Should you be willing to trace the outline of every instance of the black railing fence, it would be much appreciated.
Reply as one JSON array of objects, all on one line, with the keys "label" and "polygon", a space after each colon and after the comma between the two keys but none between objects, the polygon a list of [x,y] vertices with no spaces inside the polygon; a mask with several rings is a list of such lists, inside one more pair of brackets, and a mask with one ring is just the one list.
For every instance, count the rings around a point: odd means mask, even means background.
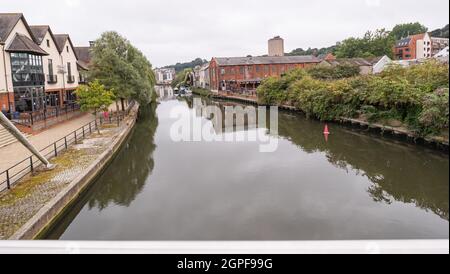
[{"label": "black railing fence", "polygon": [[13,121],[18,124],[25,126],[30,127],[39,122],[45,121],[52,118],[59,117],[64,115],[69,116],[73,113],[80,110],[80,106],[74,103],[65,105],[62,107],[57,106],[57,107],[48,106],[42,110],[31,112],[26,112],[20,113],[18,117],[14,117]]},{"label": "black railing fence", "polygon": [[[104,124],[117,124],[119,127],[121,122],[129,114],[135,103],[131,102],[125,111],[113,112],[108,112],[108,115],[103,115],[87,124],[74,131],[62,138],[40,150],[41,154],[48,160],[58,156],[62,152],[68,149],[72,144],[76,144],[96,131],[98,127]],[[42,163],[34,155],[28,157],[9,168],[0,172],[0,191],[7,189],[11,189],[12,186],[31,173],[33,173]]]}]

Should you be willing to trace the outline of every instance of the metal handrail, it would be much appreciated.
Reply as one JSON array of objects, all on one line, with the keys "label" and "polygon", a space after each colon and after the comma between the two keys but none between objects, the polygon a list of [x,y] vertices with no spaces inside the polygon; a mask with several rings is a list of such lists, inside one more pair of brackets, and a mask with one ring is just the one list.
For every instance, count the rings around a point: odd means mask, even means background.
[{"label": "metal handrail", "polygon": [[[119,127],[121,122],[129,113],[134,104],[133,102],[125,112],[118,112],[117,115],[112,115],[115,113],[109,113],[108,118],[101,117],[90,122],[72,132],[40,150],[48,160],[58,156],[61,152],[68,149],[70,145],[82,140],[98,129],[98,124],[102,125],[104,123],[116,123]],[[0,192],[6,189],[10,189],[16,183],[29,174],[34,172],[35,170],[41,163],[35,156],[30,156],[17,163],[4,171],[0,172],[0,179],[3,175],[6,178],[2,181],[0,181]],[[17,168],[21,169],[17,171],[13,170]],[[20,166],[26,164],[26,166],[22,167]],[[4,186],[6,183],[6,188]]]}]

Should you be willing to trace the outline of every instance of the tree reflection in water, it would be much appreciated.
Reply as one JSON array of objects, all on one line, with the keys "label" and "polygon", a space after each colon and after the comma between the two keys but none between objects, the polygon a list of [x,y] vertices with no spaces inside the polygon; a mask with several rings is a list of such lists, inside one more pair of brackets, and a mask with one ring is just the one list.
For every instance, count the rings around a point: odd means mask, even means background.
[{"label": "tree reflection in water", "polygon": [[112,164],[114,168],[107,169],[105,173],[97,180],[98,187],[89,200],[88,204],[90,209],[97,208],[100,210],[105,209],[111,203],[128,207],[142,190],[145,184],[146,179],[151,175],[154,165],[153,153],[156,147],[154,140],[155,133],[158,125],[158,119],[156,113],[156,104],[152,104],[147,107],[141,107],[139,119],[132,136],[119,153]]},{"label": "tree reflection in water", "polygon": [[[279,116],[279,137],[288,140],[307,153],[324,153],[331,164],[341,169],[367,177],[373,183],[367,190],[374,201],[391,204],[395,201],[413,204],[422,209],[433,212],[445,220],[449,221],[449,206],[448,202],[449,188],[448,182],[449,178],[448,155],[443,155],[439,152],[431,152],[424,148],[397,142],[393,140],[368,135],[359,131],[339,126],[333,126],[328,142],[324,140],[323,131],[324,124],[314,120],[307,119],[302,115],[295,113],[280,111]],[[217,104],[217,102],[202,98],[203,105]],[[219,106],[240,105],[239,103],[219,102]]]}]

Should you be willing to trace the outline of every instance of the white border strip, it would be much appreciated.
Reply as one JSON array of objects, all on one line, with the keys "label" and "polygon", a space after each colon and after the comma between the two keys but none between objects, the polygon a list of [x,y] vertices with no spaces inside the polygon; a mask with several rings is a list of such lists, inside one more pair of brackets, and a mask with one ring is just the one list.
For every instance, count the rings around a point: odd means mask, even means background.
[{"label": "white border strip", "polygon": [[0,241],[0,254],[9,254],[13,253],[26,254],[449,254],[449,240],[407,240],[403,241],[312,241],[260,242],[100,242],[38,241]]}]

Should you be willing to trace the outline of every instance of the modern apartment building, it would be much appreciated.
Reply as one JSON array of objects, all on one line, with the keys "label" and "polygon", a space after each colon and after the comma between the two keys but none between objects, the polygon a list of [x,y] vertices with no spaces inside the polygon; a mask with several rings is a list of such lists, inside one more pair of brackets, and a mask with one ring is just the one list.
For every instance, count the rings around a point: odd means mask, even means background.
[{"label": "modern apartment building", "polygon": [[433,57],[432,48],[432,39],[428,33],[421,33],[423,34],[412,35],[408,37],[401,39],[397,41],[394,47],[394,53],[395,59],[400,60],[405,60],[424,59]]},{"label": "modern apartment building", "polygon": [[448,38],[432,37],[431,36],[432,44],[432,55],[433,57],[440,53],[443,50],[449,46],[449,40]]},{"label": "modern apartment building", "polygon": [[63,75],[58,74],[58,68],[61,62],[61,57],[57,46],[55,37],[52,31],[49,26],[30,26],[31,30],[33,34],[36,39],[37,44],[41,47],[42,50],[46,51],[48,55],[43,57],[43,69],[46,79],[45,84],[46,102],[47,106],[62,106],[64,101],[64,80]]},{"label": "modern apartment building", "polygon": [[0,110],[16,123],[34,130],[61,121],[60,113],[76,112],[79,108],[76,102],[75,91],[80,83],[84,83],[85,79],[80,72],[84,69],[88,70],[88,62],[78,58],[76,50],[68,34],[54,34],[49,25],[30,26],[22,13],[0,13]]},{"label": "modern apartment building", "polygon": [[44,108],[46,104],[44,66],[43,59],[50,54],[39,46],[30,27],[22,14],[18,13],[13,14],[7,13],[0,13],[0,107],[3,112],[7,112],[18,111],[22,112],[27,111],[36,111]]},{"label": "modern apartment building", "polygon": [[157,84],[162,85],[166,85],[172,83],[173,80],[175,79],[176,73],[174,68],[158,68],[154,70],[154,71],[157,83]]},{"label": "modern apartment building", "polygon": [[77,62],[77,56],[72,42],[68,34],[55,34],[56,43],[57,47],[60,54],[60,62],[58,65],[58,72],[62,77],[64,79],[63,83],[64,89],[63,100],[64,104],[68,104],[73,103],[76,99],[74,92],[77,88],[79,84],[78,81],[79,74]]}]

